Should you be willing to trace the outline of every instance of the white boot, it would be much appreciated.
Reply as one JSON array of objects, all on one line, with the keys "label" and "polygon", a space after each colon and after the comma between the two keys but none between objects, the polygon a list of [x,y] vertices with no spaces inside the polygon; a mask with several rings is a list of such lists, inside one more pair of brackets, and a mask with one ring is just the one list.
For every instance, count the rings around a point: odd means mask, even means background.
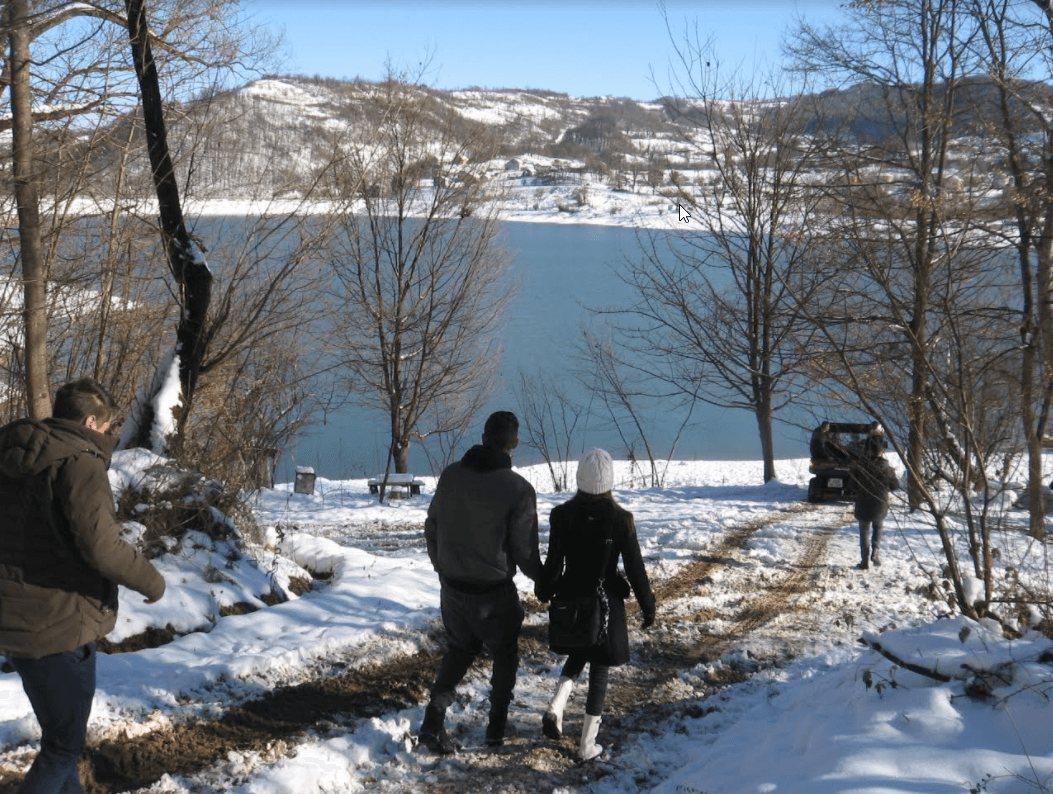
[{"label": "white boot", "polygon": [[604,748],[595,742],[602,717],[598,716],[594,716],[586,714],[584,718],[583,728],[579,750],[579,756],[582,761],[588,761],[600,755]]},{"label": "white boot", "polygon": [[562,720],[564,711],[573,687],[574,681],[569,677],[561,676],[558,682],[556,691],[548,706],[547,710],[543,717],[543,734],[550,739],[558,739],[562,737]]}]

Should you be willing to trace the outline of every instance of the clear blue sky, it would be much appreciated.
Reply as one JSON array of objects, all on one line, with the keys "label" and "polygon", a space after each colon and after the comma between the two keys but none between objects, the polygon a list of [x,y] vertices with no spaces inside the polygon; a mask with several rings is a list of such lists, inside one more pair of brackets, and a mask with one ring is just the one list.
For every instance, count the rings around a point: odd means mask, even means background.
[{"label": "clear blue sky", "polygon": [[[673,53],[665,23],[655,0],[515,0],[249,0],[244,4],[258,22],[284,28],[289,52],[283,72],[341,78],[380,79],[388,60],[399,69],[412,71],[430,55],[431,68],[423,81],[438,88],[543,88],[580,96],[612,95],[651,100],[669,89],[668,66]],[[679,36],[686,23],[696,24],[703,39],[712,35],[721,63],[746,68],[779,62],[779,38],[799,13],[814,23],[836,20],[841,0],[669,0],[665,3],[671,25]]]}]

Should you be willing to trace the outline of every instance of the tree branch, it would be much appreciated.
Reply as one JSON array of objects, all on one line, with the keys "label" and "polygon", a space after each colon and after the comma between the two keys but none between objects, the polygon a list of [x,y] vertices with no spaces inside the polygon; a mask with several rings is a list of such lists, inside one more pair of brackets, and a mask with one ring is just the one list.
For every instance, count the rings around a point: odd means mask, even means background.
[{"label": "tree branch", "polygon": [[937,671],[903,660],[890,651],[874,638],[864,634],[858,641],[872,649],[891,661],[896,665],[915,673],[943,683],[951,682],[951,677]]}]

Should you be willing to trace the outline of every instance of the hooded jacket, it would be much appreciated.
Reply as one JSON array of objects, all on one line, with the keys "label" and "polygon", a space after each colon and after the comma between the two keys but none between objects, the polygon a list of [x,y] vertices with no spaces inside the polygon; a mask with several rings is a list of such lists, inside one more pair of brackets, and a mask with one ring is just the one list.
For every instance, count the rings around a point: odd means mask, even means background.
[{"label": "hooded jacket", "polygon": [[889,492],[898,489],[898,477],[891,465],[883,456],[877,455],[860,461],[853,474],[859,487],[854,506],[854,516],[860,521],[882,521],[889,513]]},{"label": "hooded jacket", "polygon": [[471,448],[460,461],[450,465],[441,474],[429,507],[425,527],[428,552],[433,566],[445,583],[453,586],[485,588],[512,581],[517,567],[532,580],[536,580],[541,572],[535,490],[525,479],[511,470],[511,457],[501,450],[481,445]]},{"label": "hooded jacket", "polygon": [[0,603],[0,652],[12,657],[37,658],[69,651],[104,637],[115,626],[120,583],[155,601],[164,594],[165,580],[145,557],[120,537],[107,471],[115,441],[81,424],[64,419],[26,420],[0,427]]}]

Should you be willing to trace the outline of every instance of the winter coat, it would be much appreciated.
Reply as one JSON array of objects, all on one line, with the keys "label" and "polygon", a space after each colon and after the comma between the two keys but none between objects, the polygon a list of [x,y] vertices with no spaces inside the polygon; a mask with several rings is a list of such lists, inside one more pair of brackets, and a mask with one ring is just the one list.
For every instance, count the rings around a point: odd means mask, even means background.
[{"label": "winter coat", "polygon": [[852,471],[858,488],[854,509],[854,515],[858,520],[870,522],[881,521],[887,516],[889,509],[889,492],[899,488],[898,476],[887,460],[881,454],[861,459]]},{"label": "winter coat", "polygon": [[[548,552],[535,592],[540,601],[549,601],[552,597],[569,598],[583,596],[595,592],[603,557],[606,537],[611,536],[612,545],[604,575],[604,584],[610,608],[607,642],[584,651],[588,661],[611,666],[621,665],[629,661],[629,647],[624,600],[633,592],[644,616],[653,616],[656,606],[642,558],[632,514],[618,505],[609,494],[593,495],[579,491],[571,500],[553,509],[550,516],[551,531]],[[623,561],[628,583],[618,571],[619,559]]]},{"label": "winter coat", "polygon": [[0,652],[12,657],[33,658],[69,651],[106,636],[115,626],[119,583],[155,600],[162,596],[166,585],[161,575],[135,548],[120,538],[107,471],[115,441],[76,422],[58,419],[21,420],[0,428],[0,598]]},{"label": "winter coat", "polygon": [[491,447],[475,446],[468,451],[461,460],[450,465],[441,474],[429,507],[425,527],[425,536],[430,560],[443,582],[459,589],[485,589],[513,580],[517,567],[532,580],[536,580],[541,572],[535,490],[525,479],[511,470],[511,459],[508,454]]},{"label": "winter coat", "polygon": [[829,431],[823,431],[822,428],[816,428],[813,432],[810,441],[810,457],[814,460],[824,460],[832,457],[830,449],[829,436]]}]

